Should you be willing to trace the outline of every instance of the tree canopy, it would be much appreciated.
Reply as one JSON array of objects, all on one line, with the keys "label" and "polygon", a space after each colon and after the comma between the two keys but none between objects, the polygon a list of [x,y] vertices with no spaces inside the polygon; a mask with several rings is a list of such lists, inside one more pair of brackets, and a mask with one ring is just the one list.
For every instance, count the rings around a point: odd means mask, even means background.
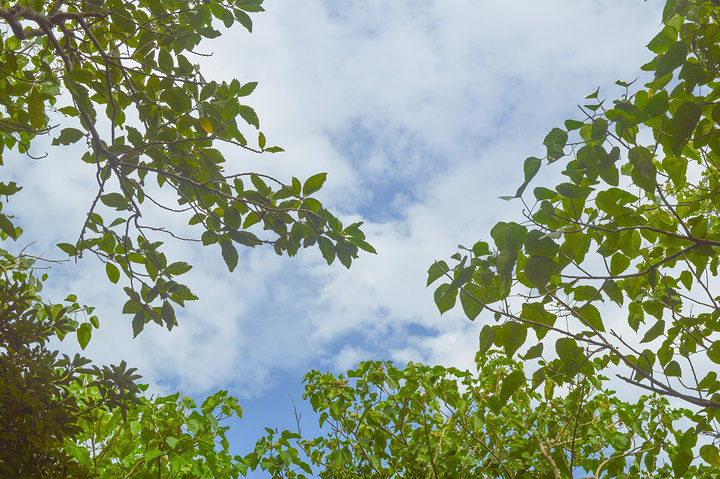
[{"label": "tree canopy", "polygon": [[[128,297],[122,312],[130,315],[135,336],[151,321],[172,329],[177,323],[175,308],[197,298],[187,286],[176,280],[193,266],[163,253],[166,239],[217,245],[230,272],[238,268],[238,247],[270,246],[280,255],[294,256],[301,247],[317,246],[328,264],[337,259],[348,268],[360,249],[374,253],[357,223],[345,226],[313,196],[322,188],[327,174],[281,180],[259,172],[245,171],[240,154],[276,153],[283,150],[268,143],[255,110],[245,101],[258,85],[252,81],[206,79],[195,59],[202,58],[201,41],[221,36],[220,30],[237,24],[252,32],[251,14],[263,11],[262,0],[195,1],[191,0],[0,1],[0,18],[7,28],[0,31],[0,166],[9,155],[49,160],[54,155],[77,155],[78,165],[90,164],[97,187],[83,223],[57,247],[75,259],[91,253],[104,263],[108,281],[121,285]],[[48,340],[74,332],[83,349],[100,323],[92,308],[80,305],[74,293],[58,304],[45,302],[41,295],[45,263],[19,246],[23,220],[12,213],[12,196],[23,188],[15,182],[1,182],[0,187],[0,238],[3,242],[0,263],[0,351],[1,375],[0,472],[12,477],[115,477],[161,473],[194,475],[198,477],[238,477],[238,463],[214,448],[227,445],[218,419],[241,413],[236,400],[221,392],[207,399],[198,410],[191,399],[172,396],[150,399],[143,397],[135,369],[125,364],[99,367],[77,354],[73,359],[49,348]],[[191,225],[190,235],[143,220],[143,213],[155,208],[167,216],[180,215]]]},{"label": "tree canopy", "polygon": [[[458,306],[470,320],[486,320],[479,337],[478,373],[411,364],[401,370],[384,363],[364,363],[343,377],[313,372],[306,376],[306,397],[331,430],[326,437],[310,439],[288,432],[272,434],[258,443],[258,450],[272,465],[287,464],[275,477],[302,477],[300,461],[287,451],[305,450],[310,462],[324,469],[324,477],[549,477],[716,477],[720,466],[719,440],[720,382],[716,369],[720,361],[720,297],[716,293],[720,248],[718,201],[720,190],[720,68],[720,8],[716,2],[669,0],[664,7],[662,30],[647,45],[655,58],[641,68],[653,77],[644,86],[618,80],[623,95],[608,102],[595,90],[580,107],[582,116],[550,131],[544,139],[544,155],[524,160],[524,182],[509,199],[522,202],[524,222],[498,222],[490,232],[491,240],[461,248],[449,261],[437,261],[428,270],[428,285],[435,284],[434,299],[441,314]],[[649,395],[632,402],[616,396],[607,386],[606,375]],[[540,169],[563,165],[558,185],[529,187]],[[671,409],[668,400],[685,407]]]},{"label": "tree canopy", "polygon": [[[3,33],[0,61],[4,68],[0,91],[2,102],[0,155],[13,151],[37,156],[30,143],[39,136],[51,136],[53,146],[82,145],[85,151],[80,154],[82,161],[95,166],[96,193],[78,236],[58,245],[68,255],[80,258],[89,251],[105,263],[108,279],[117,284],[124,275],[128,300],[123,311],[132,316],[135,335],[150,321],[172,328],[176,324],[175,307],[195,298],[189,288],[175,279],[192,268],[186,261],[168,259],[163,252],[163,239],[181,239],[181,235],[162,224],[145,224],[142,214],[147,208],[159,208],[167,215],[183,213],[198,232],[191,240],[218,246],[230,271],[238,266],[237,246],[271,245],[278,254],[295,255],[300,247],[318,246],[329,264],[336,258],[348,268],[359,249],[374,252],[356,223],[346,227],[311,195],[321,189],[327,174],[320,173],[303,181],[293,178],[285,182],[261,173],[243,171],[237,159],[228,164],[225,156],[239,152],[272,153],[283,149],[268,145],[255,110],[245,102],[258,83],[205,79],[200,66],[190,60],[204,39],[219,37],[221,25],[228,28],[237,23],[251,32],[251,13],[262,11],[262,0],[203,1],[163,0],[128,2],[121,0],[0,2],[0,16],[11,29]],[[0,214],[0,230],[4,237],[17,238],[20,232],[9,214]],[[1,184],[0,195],[10,196],[21,187],[13,183]],[[175,193],[175,202],[167,201],[160,191],[169,188]]]},{"label": "tree canopy", "polygon": [[[42,259],[13,248],[22,234],[21,221],[10,212],[11,198],[22,187],[13,182],[0,183],[0,239],[7,250],[0,251],[0,470],[5,475],[45,477],[237,477],[259,468],[276,477],[310,477],[316,467],[325,479],[463,477],[717,477],[720,466],[719,429],[720,297],[714,294],[720,261],[719,174],[720,136],[720,6],[714,1],[667,0],[661,32],[647,45],[655,57],[641,68],[653,76],[649,83],[617,82],[624,94],[608,102],[596,90],[581,107],[583,117],[569,120],[546,135],[544,156],[525,159],[523,183],[510,199],[523,203],[524,222],[500,222],[490,231],[491,241],[481,241],[430,267],[427,279],[441,314],[459,305],[469,320],[488,320],[480,332],[476,372],[410,363],[401,368],[382,361],[364,362],[343,376],[313,371],[306,376],[306,397],[330,433],[313,439],[300,432],[269,430],[249,454],[231,456],[223,420],[242,413],[237,400],[223,390],[199,403],[180,394],[146,398],[135,370],[126,364],[99,367],[77,354],[73,359],[48,348],[48,339],[73,333],[84,348],[100,320],[71,293],[59,304],[42,299]],[[204,39],[218,37],[220,25],[252,28],[251,14],[262,10],[262,0],[26,1],[0,3],[0,16],[10,29],[0,32],[0,156],[19,153],[37,158],[38,137],[53,138],[46,154],[71,145],[82,161],[92,166],[98,189],[77,236],[57,246],[77,259],[89,251],[103,262],[109,281],[123,284],[135,336],[151,321],[172,328],[177,324],[175,306],[197,298],[176,279],[192,266],[163,254],[163,240],[193,240],[218,247],[230,271],[238,267],[237,246],[271,245],[278,254],[295,255],[301,247],[317,246],[328,264],[337,259],[348,268],[359,250],[374,252],[357,223],[346,227],[313,196],[323,186],[326,174],[285,181],[235,166],[225,158],[234,153],[274,153],[282,150],[268,144],[254,109],[244,103],[257,85],[253,82],[207,80],[189,59]],[[148,208],[186,217],[194,237],[142,220]],[[561,183],[528,189],[541,167],[563,166]],[[616,395],[607,385],[611,374],[645,394],[632,401]]]},{"label": "tree canopy", "polygon": [[[605,371],[614,372],[626,383],[679,401],[695,411],[688,437],[703,435],[710,440],[699,449],[703,461],[720,468],[717,442],[720,381],[715,370],[720,362],[718,295],[714,293],[720,252],[720,225],[718,215],[720,132],[718,27],[720,10],[715,2],[690,2],[669,0],[663,10],[663,29],[647,44],[655,57],[641,68],[654,78],[639,89],[633,82],[618,82],[625,94],[609,103],[596,90],[581,107],[583,118],[567,120],[562,128],[555,128],[544,138],[545,156],[528,158],[524,164],[525,180],[514,196],[523,202],[525,223],[499,223],[491,230],[492,244],[481,241],[453,256],[451,266],[440,260],[430,268],[428,283],[445,280],[435,291],[435,300],[441,313],[454,307],[458,298],[465,314],[473,321],[484,311],[492,314],[497,323],[484,325],[480,338],[480,353],[499,346],[510,358],[528,344],[521,357],[526,361],[536,360],[540,366],[531,374],[534,387],[550,381],[560,385],[579,377],[593,377]],[[563,165],[564,181],[552,187],[535,186],[529,199],[524,193],[542,165]],[[681,475],[694,459],[695,439],[679,443],[685,448],[672,457],[675,474]]]}]

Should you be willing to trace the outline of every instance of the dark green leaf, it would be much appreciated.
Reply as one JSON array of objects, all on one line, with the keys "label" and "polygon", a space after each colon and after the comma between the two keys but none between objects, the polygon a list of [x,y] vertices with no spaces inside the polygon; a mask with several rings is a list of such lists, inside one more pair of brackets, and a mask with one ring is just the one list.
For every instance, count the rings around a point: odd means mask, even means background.
[{"label": "dark green leaf", "polygon": [[237,208],[230,204],[225,210],[223,216],[223,221],[227,227],[237,230],[237,229],[241,228],[242,222],[242,218]]},{"label": "dark green leaf", "polygon": [[682,41],[677,41],[670,46],[667,51],[659,57],[656,67],[656,78],[662,77],[667,74],[672,72],[684,63],[687,56],[687,45]]},{"label": "dark green leaf", "polygon": [[702,114],[702,109],[700,105],[693,101],[686,101],[679,106],[671,121],[671,125],[670,132],[672,136],[671,140],[672,150],[675,155],[680,155],[685,145],[692,135],[699,121]]},{"label": "dark green leaf", "polygon": [[672,466],[674,474],[676,478],[683,476],[688,469],[693,460],[693,456],[688,452],[681,450],[675,455],[671,457]]},{"label": "dark green leaf", "polygon": [[242,97],[250,95],[255,89],[259,83],[255,82],[250,82],[245,84],[239,89],[239,90],[237,94],[238,97]]},{"label": "dark green leaf", "polygon": [[321,235],[318,239],[318,244],[321,251],[323,257],[326,261],[328,265],[332,264],[335,258],[335,248],[331,240]]},{"label": "dark green leaf", "polygon": [[502,327],[502,343],[505,353],[508,357],[512,357],[517,350],[524,344],[527,336],[527,326],[515,321],[507,321]]},{"label": "dark green leaf", "polygon": [[234,270],[238,263],[239,256],[237,250],[231,241],[225,240],[221,240],[220,243],[222,256],[230,272]]},{"label": "dark green leaf", "polygon": [[138,334],[144,329],[145,321],[145,315],[144,311],[139,311],[135,313],[132,321],[133,337],[137,337]]},{"label": "dark green leaf", "polygon": [[682,377],[682,370],[678,362],[674,360],[671,360],[664,369],[665,374],[670,377]]},{"label": "dark green leaf", "polygon": [[528,281],[538,289],[544,288],[548,283],[553,274],[555,264],[552,259],[541,256],[531,256],[528,260],[525,266],[525,271]]},{"label": "dark green leaf", "polygon": [[526,379],[522,371],[516,370],[504,377],[503,379],[500,394],[500,399],[503,403],[508,401],[518,388],[526,382]]},{"label": "dark green leaf", "polygon": [[8,236],[13,239],[17,239],[17,235],[16,230],[14,226],[10,220],[4,214],[0,213],[0,230]]},{"label": "dark green leaf", "polygon": [[30,127],[37,130],[43,129],[45,126],[45,118],[44,103],[39,92],[36,88],[32,88],[27,99],[27,106],[30,123]]},{"label": "dark green leaf", "polygon": [[495,340],[496,333],[494,328],[488,325],[484,325],[479,335],[479,347],[478,354],[483,355],[491,348]]}]

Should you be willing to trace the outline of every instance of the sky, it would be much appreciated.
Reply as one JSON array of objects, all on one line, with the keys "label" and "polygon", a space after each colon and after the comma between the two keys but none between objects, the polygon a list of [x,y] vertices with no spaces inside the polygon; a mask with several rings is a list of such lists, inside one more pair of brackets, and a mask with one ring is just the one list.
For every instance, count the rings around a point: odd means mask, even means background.
[{"label": "sky", "polygon": [[[264,156],[236,150],[226,155],[230,169],[268,173],[282,180],[328,172],[328,180],[317,197],[346,224],[359,220],[377,255],[361,254],[349,271],[337,263],[329,267],[316,249],[302,251],[296,258],[279,257],[270,249],[243,250],[236,272],[228,273],[217,248],[203,248],[194,244],[168,243],[168,255],[195,265],[183,279],[200,298],[178,313],[179,327],[171,332],[151,325],[134,340],[129,318],[120,314],[125,297],[121,289],[104,280],[104,267],[93,257],[52,268],[44,295],[55,302],[74,292],[84,304],[95,305],[102,324],[84,353],[101,365],[127,360],[159,394],[180,390],[196,399],[222,388],[241,399],[246,418],[233,427],[233,448],[244,453],[266,426],[285,428],[295,425],[290,394],[303,412],[303,426],[311,430],[314,420],[301,399],[303,374],[311,369],[341,372],[371,358],[472,368],[479,330],[491,317],[468,322],[459,309],[440,316],[432,301],[433,288],[425,288],[427,269],[435,259],[448,259],[458,248],[488,237],[495,222],[521,219],[521,204],[497,199],[514,192],[521,183],[524,158],[544,155],[543,137],[567,118],[579,118],[578,104],[598,87],[610,99],[622,93],[615,80],[631,81],[642,74],[639,67],[652,58],[645,46],[659,29],[662,2],[633,0],[517,0],[510,2],[475,0],[265,0],[266,12],[255,15],[252,35],[239,26],[202,45],[205,78],[260,82],[248,101],[256,110],[269,143],[283,146],[285,153]],[[81,163],[70,147],[57,151],[48,147],[49,157],[37,161],[22,157],[6,159],[6,174],[25,187],[8,204],[26,230],[21,241],[36,241],[31,250],[51,258],[62,258],[54,243],[75,241],[95,191],[93,167]],[[559,172],[545,167],[533,184],[549,181]],[[156,218],[182,231],[182,218]],[[66,339],[62,350],[73,351],[78,347]]]}]

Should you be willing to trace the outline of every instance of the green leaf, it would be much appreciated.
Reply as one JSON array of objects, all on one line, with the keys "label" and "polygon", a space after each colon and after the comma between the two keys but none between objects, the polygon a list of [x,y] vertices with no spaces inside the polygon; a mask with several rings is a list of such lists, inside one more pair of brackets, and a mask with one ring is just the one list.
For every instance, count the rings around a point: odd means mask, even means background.
[{"label": "green leaf", "polygon": [[323,257],[326,261],[328,265],[332,264],[336,256],[335,249],[333,244],[331,240],[324,236],[320,236],[318,239],[318,244],[321,251]]},{"label": "green leaf", "polygon": [[85,134],[83,131],[73,128],[65,128],[61,130],[61,131],[59,136],[52,141],[52,145],[67,145],[75,143],[85,136]]},{"label": "green leaf", "polygon": [[564,123],[566,130],[570,131],[578,129],[582,127],[585,123],[581,121],[573,120],[569,119],[564,122]]},{"label": "green leaf", "polygon": [[118,210],[125,210],[129,209],[129,203],[125,196],[121,194],[117,193],[108,193],[99,197],[102,203],[110,207],[114,208]]},{"label": "green leaf", "polygon": [[165,300],[162,305],[161,312],[162,318],[168,327],[171,327],[177,324],[175,312],[173,307],[169,301]]},{"label": "green leaf", "polygon": [[564,148],[568,140],[568,136],[566,132],[559,128],[554,128],[545,138],[543,142],[547,149],[547,157],[549,162],[553,162],[562,157],[565,156]]},{"label": "green leaf", "polygon": [[437,261],[432,264],[428,270],[428,278],[426,286],[429,286],[433,283],[439,278],[445,276],[445,272],[450,270],[450,269],[445,261]]},{"label": "green leaf", "polygon": [[500,393],[500,399],[503,403],[507,402],[510,398],[520,387],[522,385],[526,383],[526,379],[522,371],[516,370],[503,378]]},{"label": "green leaf", "polygon": [[592,190],[590,188],[576,185],[572,183],[562,183],[556,186],[556,191],[566,198],[586,198],[590,194]]},{"label": "green leaf", "polygon": [[544,346],[542,342],[536,344],[528,349],[528,350],[524,356],[522,356],[523,361],[526,361],[540,357],[541,357],[543,350]]},{"label": "green leaf", "polygon": [[181,275],[187,272],[192,269],[192,265],[184,262],[175,262],[167,266],[167,272],[171,275]]},{"label": "green leaf", "polygon": [[327,177],[327,173],[319,173],[308,178],[305,182],[303,186],[303,196],[308,196],[320,190],[325,182]]},{"label": "green leaf", "polygon": [[675,455],[671,457],[672,466],[674,474],[676,478],[683,476],[688,469],[693,460],[693,455],[683,450],[681,450]]},{"label": "green leaf", "polygon": [[248,32],[252,33],[252,21],[249,15],[238,9],[234,9],[234,15],[237,20],[242,26],[246,28]]},{"label": "green leaf", "polygon": [[531,256],[527,261],[525,268],[525,273],[528,280],[538,289],[544,288],[548,283],[554,272],[555,264],[553,260],[542,256]]},{"label": "green leaf", "polygon": [[652,341],[664,333],[665,327],[665,321],[659,319],[646,333],[640,343],[644,343]]},{"label": "green leaf", "polygon": [[117,284],[118,280],[119,282],[120,274],[119,269],[113,264],[109,262],[107,263],[106,264],[106,273],[108,278],[113,284]]},{"label": "green leaf", "polygon": [[707,352],[707,355],[709,359],[713,362],[717,364],[720,364],[720,341],[715,341],[710,347]]},{"label": "green leaf", "polygon": [[231,241],[226,240],[222,239],[220,242],[222,256],[230,272],[234,271],[238,263],[239,258],[237,250]]},{"label": "green leaf", "polygon": [[461,304],[464,312],[469,320],[474,320],[483,309],[482,305],[476,298],[475,292],[480,292],[480,287],[473,284],[468,284],[459,293]]},{"label": "green leaf", "polygon": [[532,230],[528,232],[524,242],[525,251],[527,255],[541,256],[550,259],[554,258],[557,254],[559,247],[554,241],[543,232],[539,230]]},{"label": "green leaf", "polygon": [[707,444],[700,447],[700,455],[703,460],[710,465],[717,468],[720,468],[720,453],[716,445],[712,444]]},{"label": "green leaf", "polygon": [[670,131],[672,136],[671,141],[672,148],[674,156],[680,155],[685,145],[692,135],[699,121],[702,114],[702,109],[700,105],[692,101],[686,101],[679,106],[671,121],[671,126]]},{"label": "green leaf", "polygon": [[514,222],[509,223],[499,222],[492,228],[491,233],[497,247],[501,251],[518,251],[522,248],[527,232],[527,228]]},{"label": "green leaf", "polygon": [[139,311],[135,313],[132,321],[133,337],[137,337],[138,334],[144,329],[145,321],[145,315],[144,311]]},{"label": "green leaf", "polygon": [[527,326],[515,321],[507,321],[502,327],[502,343],[505,353],[508,357],[512,357],[517,350],[524,344],[527,336]]},{"label": "green leaf", "polygon": [[591,304],[587,304],[581,309],[580,309],[579,313],[586,323],[595,330],[602,332],[605,332],[604,326],[601,315],[597,308]]},{"label": "green leaf", "polygon": [[5,196],[10,196],[22,190],[22,187],[19,187],[16,182],[10,181],[12,182],[6,183],[8,184],[0,182],[0,195]]},{"label": "green leaf", "polygon": [[441,314],[442,314],[453,308],[455,306],[457,295],[457,290],[449,290],[449,284],[443,284],[437,288],[434,294],[434,300],[437,307]]},{"label": "green leaf", "polygon": [[241,228],[242,222],[242,218],[240,213],[237,208],[232,205],[228,205],[224,212],[223,217],[223,221],[227,227],[237,230],[237,229]]},{"label": "green leaf", "polygon": [[484,325],[479,334],[479,347],[478,354],[483,355],[491,348],[495,340],[496,333],[494,328],[488,325]]},{"label": "green leaf", "polygon": [[156,448],[151,448],[145,452],[144,457],[145,462],[148,463],[153,460],[162,455],[164,453],[163,452]]},{"label": "green leaf", "polygon": [[465,285],[472,277],[475,270],[475,266],[468,266],[456,272],[453,281],[449,284],[449,289],[456,290]]},{"label": "green leaf", "polygon": [[622,273],[629,267],[630,263],[630,259],[623,254],[619,252],[612,256],[611,261],[610,268],[610,272],[614,277]]},{"label": "green leaf", "polygon": [[78,342],[82,350],[84,350],[89,342],[91,338],[92,332],[92,327],[90,323],[83,323],[78,326],[77,332],[77,336]]},{"label": "green leaf", "polygon": [[685,187],[688,162],[686,157],[670,156],[663,159],[662,164],[663,168],[670,178],[676,187]]},{"label": "green leaf", "polygon": [[255,89],[259,83],[255,82],[250,82],[245,84],[239,89],[239,90],[237,94],[238,97],[242,97],[250,95]]},{"label": "green leaf", "polygon": [[539,340],[541,339],[546,335],[549,330],[548,328],[553,326],[557,318],[557,316],[548,312],[542,303],[524,303],[520,315],[521,319],[532,322],[535,333]]},{"label": "green leaf", "polygon": [[663,28],[663,30],[654,37],[647,46],[648,49],[657,54],[662,54],[668,51],[671,45],[675,43],[677,39],[677,31],[675,28],[668,25]]},{"label": "green leaf", "polygon": [[542,161],[541,159],[534,157],[530,157],[525,160],[524,165],[524,170],[525,180],[523,184],[519,187],[515,195],[516,199],[517,198],[521,197],[526,188],[531,181],[535,176],[541,167]]},{"label": "green leaf", "polygon": [[674,360],[671,360],[664,369],[665,374],[670,377],[682,377],[682,370],[678,362]]},{"label": "green leaf", "polygon": [[670,46],[667,51],[659,57],[656,67],[656,78],[662,77],[669,73],[673,72],[677,68],[681,66],[685,61],[688,53],[687,45],[682,41],[677,41]]},{"label": "green leaf", "polygon": [[602,289],[608,296],[612,301],[619,305],[622,305],[624,301],[622,291],[614,280],[606,280],[604,284]]},{"label": "green leaf", "polygon": [[259,129],[260,128],[259,123],[259,119],[255,111],[251,107],[244,105],[239,105],[239,113],[242,118],[250,125],[254,126]]},{"label": "green leaf", "polygon": [[17,239],[17,231],[11,221],[4,214],[0,213],[0,231],[4,232],[9,237],[13,239]]},{"label": "green leaf", "polygon": [[[70,244],[66,243],[58,243],[56,246],[70,256],[74,256],[78,253],[77,252],[75,245]],[[1,221],[4,215],[0,215],[0,224],[1,226]]]},{"label": "green leaf", "polygon": [[30,127],[37,130],[43,129],[45,126],[45,118],[44,103],[37,88],[32,88],[27,99],[27,106],[30,123]]}]

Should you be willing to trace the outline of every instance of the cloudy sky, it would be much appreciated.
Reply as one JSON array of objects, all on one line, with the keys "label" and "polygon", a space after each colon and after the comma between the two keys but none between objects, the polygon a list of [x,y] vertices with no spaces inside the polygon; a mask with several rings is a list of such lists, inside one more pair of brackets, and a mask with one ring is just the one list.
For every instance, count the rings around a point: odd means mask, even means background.
[{"label": "cloudy sky", "polygon": [[[615,80],[633,81],[650,55],[644,47],[659,29],[661,2],[634,0],[516,0],[512,2],[477,0],[266,0],[266,12],[256,15],[253,35],[238,27],[202,47],[212,55],[204,64],[206,78],[260,82],[250,99],[270,143],[282,146],[286,153],[256,156],[240,151],[227,157],[237,170],[265,172],[284,180],[328,171],[328,181],[318,197],[345,222],[365,221],[364,230],[379,255],[362,255],[349,271],[337,264],[327,267],[317,250],[304,251],[294,259],[280,258],[267,248],[244,252],[236,272],[229,275],[217,251],[192,244],[172,244],[170,252],[196,266],[185,278],[200,299],[179,313],[180,327],[170,332],[151,325],[133,341],[129,318],[120,314],[125,294],[105,280],[102,265],[93,258],[54,268],[45,293],[55,301],[74,291],[84,303],[97,306],[101,324],[85,354],[103,364],[128,360],[158,392],[181,391],[196,398],[222,388],[241,398],[247,415],[234,434],[238,451],[263,432],[261,426],[292,427],[293,415],[288,393],[299,403],[302,374],[311,369],[342,371],[366,359],[408,360],[471,367],[482,317],[472,324],[455,311],[440,317],[425,286],[427,267],[436,259],[448,258],[458,246],[489,237],[489,228],[500,219],[519,219],[521,205],[496,198],[513,193],[522,180],[522,162],[529,155],[543,156],[542,139],[551,128],[579,115],[577,105],[598,87],[610,98],[622,93]],[[26,187],[9,205],[21,216],[26,242],[37,239],[32,251],[59,258],[55,242],[74,242],[95,190],[93,171],[65,149],[37,162],[24,158],[7,159],[6,174]],[[303,425],[310,429],[314,420],[306,410]]]}]

